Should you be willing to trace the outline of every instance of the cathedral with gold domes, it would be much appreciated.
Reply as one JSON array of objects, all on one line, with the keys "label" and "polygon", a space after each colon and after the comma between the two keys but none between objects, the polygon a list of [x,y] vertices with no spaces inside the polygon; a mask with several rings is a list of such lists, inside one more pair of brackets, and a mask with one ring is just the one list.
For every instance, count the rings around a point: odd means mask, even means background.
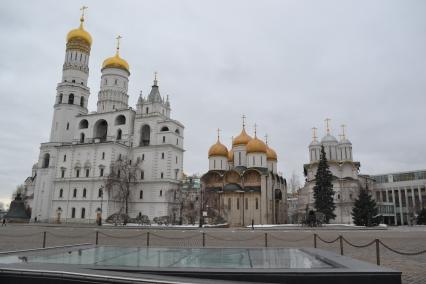
[{"label": "cathedral with gold domes", "polygon": [[211,146],[208,152],[209,171],[202,176],[202,209],[208,222],[215,223],[226,223],[232,226],[244,226],[264,224],[279,224],[287,222],[287,189],[286,181],[277,171],[278,158],[276,152],[266,143],[257,137],[256,128],[253,137],[246,133],[244,120],[241,133],[232,140],[232,146],[229,150],[220,140],[219,132],[216,143]]},{"label": "cathedral with gold domes", "polygon": [[[33,192],[31,203],[32,207],[32,220],[55,222],[93,223],[100,218],[107,219],[116,214],[126,214],[131,218],[145,215],[151,220],[156,217],[168,216],[171,223],[179,219],[179,205],[174,197],[180,188],[183,164],[184,125],[171,117],[171,108],[169,99],[160,94],[156,74],[149,95],[144,97],[140,94],[135,108],[129,106],[128,88],[130,73],[129,63],[120,55],[120,36],[118,37],[115,54],[104,60],[100,69],[101,73],[100,87],[97,98],[97,110],[89,113],[88,102],[91,92],[87,85],[89,74],[89,60],[93,41],[92,37],[84,27],[84,6],[79,27],[70,31],[66,38],[65,59],[62,68],[62,79],[57,85],[53,109],[53,116],[49,142],[41,143],[39,158],[32,171],[30,190]],[[113,165],[118,161],[126,161],[132,170],[129,197],[125,209],[118,191],[106,187],[108,177],[114,170]],[[120,178],[120,171],[115,174]]]}]

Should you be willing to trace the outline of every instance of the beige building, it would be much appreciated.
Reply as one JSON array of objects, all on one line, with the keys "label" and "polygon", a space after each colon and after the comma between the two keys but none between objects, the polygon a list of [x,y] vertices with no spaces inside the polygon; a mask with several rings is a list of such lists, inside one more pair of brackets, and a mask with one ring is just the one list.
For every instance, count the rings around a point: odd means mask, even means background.
[{"label": "beige building", "polygon": [[232,226],[245,226],[253,224],[278,224],[287,222],[286,181],[277,171],[277,153],[258,137],[255,130],[254,138],[246,134],[244,122],[242,132],[233,140],[231,151],[221,143],[218,134],[218,140],[209,150],[208,154],[209,162],[209,171],[201,177],[203,210],[207,216],[207,221],[219,223],[225,222]]}]

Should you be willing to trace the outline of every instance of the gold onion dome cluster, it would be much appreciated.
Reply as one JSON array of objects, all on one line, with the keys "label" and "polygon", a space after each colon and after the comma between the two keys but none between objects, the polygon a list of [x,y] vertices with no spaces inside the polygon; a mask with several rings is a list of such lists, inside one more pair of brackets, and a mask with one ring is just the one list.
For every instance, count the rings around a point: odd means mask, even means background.
[{"label": "gold onion dome cluster", "polygon": [[117,68],[122,69],[130,73],[129,69],[129,65],[126,60],[125,60],[119,56],[119,54],[118,49],[115,55],[104,60],[102,67],[102,69],[107,68]]},{"label": "gold onion dome cluster", "polygon": [[228,158],[228,150],[226,146],[221,143],[220,144],[219,137],[217,141],[214,145],[211,146],[209,150],[208,155],[209,159],[212,156],[222,156]]},{"label": "gold onion dome cluster", "polygon": [[85,41],[91,46],[92,42],[92,38],[90,34],[85,30],[84,30],[83,26],[84,18],[82,17],[81,16],[80,21],[81,22],[79,28],[71,30],[67,35],[67,42],[69,42],[74,39],[81,39]]}]

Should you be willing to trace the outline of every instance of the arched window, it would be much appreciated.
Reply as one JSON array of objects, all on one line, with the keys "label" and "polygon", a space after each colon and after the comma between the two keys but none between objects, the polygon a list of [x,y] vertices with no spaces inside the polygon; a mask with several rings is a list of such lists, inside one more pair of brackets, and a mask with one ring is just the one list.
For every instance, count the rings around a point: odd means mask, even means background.
[{"label": "arched window", "polygon": [[169,131],[169,128],[167,126],[163,126],[161,129],[162,133],[164,131]]},{"label": "arched window", "polygon": [[86,134],[82,133],[80,135],[80,143],[84,143],[85,139],[85,135]]},{"label": "arched window", "polygon": [[47,168],[49,167],[50,155],[49,153],[45,153],[43,157],[42,168]]},{"label": "arched window", "polygon": [[117,130],[117,135],[116,140],[121,140],[122,138],[122,130],[120,129]]},{"label": "arched window", "polygon": [[74,94],[70,93],[72,94],[69,94],[68,99],[68,104],[74,104]]},{"label": "arched window", "polygon": [[58,104],[61,104],[63,99],[63,94],[61,93],[58,98]]},{"label": "arched window", "polygon": [[81,211],[81,219],[84,219],[85,217],[85,208],[82,208]]},{"label": "arched window", "polygon": [[80,99],[80,106],[83,107],[84,107],[84,99],[83,95]]},{"label": "arched window", "polygon": [[124,115],[120,115],[116,117],[115,121],[115,125],[124,125],[126,123],[126,119]]},{"label": "arched window", "polygon": [[142,199],[143,199],[143,190],[140,190],[140,194],[139,198]]},{"label": "arched window", "polygon": [[149,125],[143,125],[141,129],[141,135],[140,146],[148,146],[150,143],[150,134],[151,130]]},{"label": "arched window", "polygon": [[85,187],[83,190],[83,198],[86,198],[87,191]]},{"label": "arched window", "polygon": [[79,125],[79,129],[87,129],[88,127],[88,121],[85,119],[84,119],[80,121]]},{"label": "arched window", "polygon": [[63,196],[63,191],[62,187],[59,191],[59,198],[62,198]]},{"label": "arched window", "polygon": [[100,119],[95,123],[94,130],[94,138],[97,138],[101,140],[101,142],[106,141],[107,138],[108,124],[105,119]]},{"label": "arched window", "polygon": [[176,129],[175,132],[176,134],[180,135],[180,133],[179,129]]},{"label": "arched window", "polygon": [[74,188],[73,193],[73,198],[76,198],[77,196],[77,190],[78,189]]}]

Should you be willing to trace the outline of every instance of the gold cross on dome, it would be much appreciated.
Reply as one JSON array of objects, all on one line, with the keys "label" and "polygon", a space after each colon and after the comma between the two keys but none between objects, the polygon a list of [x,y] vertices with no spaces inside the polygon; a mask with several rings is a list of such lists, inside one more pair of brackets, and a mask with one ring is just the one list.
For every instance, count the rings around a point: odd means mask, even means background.
[{"label": "gold cross on dome", "polygon": [[327,134],[330,134],[330,131],[329,122],[332,120],[328,118],[325,119],[326,124],[326,128]]},{"label": "gold cross on dome", "polygon": [[346,125],[344,124],[341,125],[342,130],[342,134],[341,134],[343,141],[345,138],[345,129]]},{"label": "gold cross on dome", "polygon": [[268,143],[268,134],[265,134],[265,141],[267,145]]},{"label": "gold cross on dome", "polygon": [[312,129],[313,141],[316,141],[317,139],[316,133],[317,129],[318,128],[314,127]]},{"label": "gold cross on dome", "polygon": [[242,118],[242,120],[243,128],[245,128],[245,121],[246,117],[243,113]]},{"label": "gold cross on dome", "polygon": [[219,142],[220,134],[221,129],[217,128],[217,136]]},{"label": "gold cross on dome", "polygon": [[117,47],[116,45],[117,53],[118,53],[120,46],[120,40],[122,37],[123,36],[119,35],[116,37],[117,43]]},{"label": "gold cross on dome", "polygon": [[82,19],[84,19],[84,15],[85,11],[88,7],[87,6],[83,6],[79,9],[82,11],[81,18]]},{"label": "gold cross on dome", "polygon": [[255,138],[257,135],[257,125],[255,122],[254,127]]}]

